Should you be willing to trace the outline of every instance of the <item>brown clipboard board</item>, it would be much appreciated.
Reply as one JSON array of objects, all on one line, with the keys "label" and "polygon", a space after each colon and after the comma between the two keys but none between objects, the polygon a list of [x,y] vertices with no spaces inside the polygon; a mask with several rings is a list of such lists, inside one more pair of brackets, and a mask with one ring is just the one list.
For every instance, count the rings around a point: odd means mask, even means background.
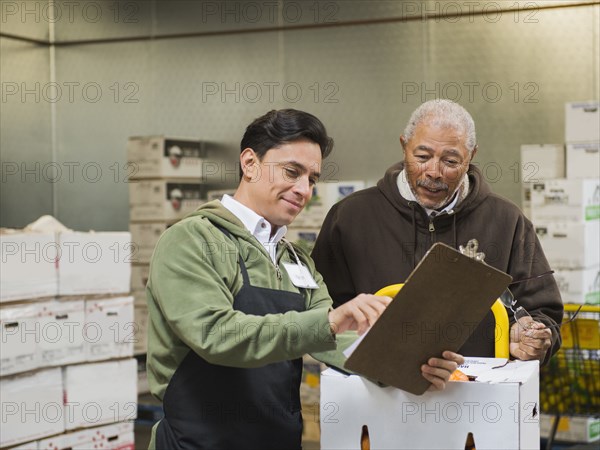
[{"label": "brown clipboard board", "polygon": [[511,276],[482,262],[473,259],[442,243],[435,243],[407,279],[403,287],[347,360],[345,368],[371,379],[419,395],[424,393],[431,384],[421,375],[421,366],[431,357],[440,357],[444,350],[458,351],[487,313],[495,301],[512,280]]}]

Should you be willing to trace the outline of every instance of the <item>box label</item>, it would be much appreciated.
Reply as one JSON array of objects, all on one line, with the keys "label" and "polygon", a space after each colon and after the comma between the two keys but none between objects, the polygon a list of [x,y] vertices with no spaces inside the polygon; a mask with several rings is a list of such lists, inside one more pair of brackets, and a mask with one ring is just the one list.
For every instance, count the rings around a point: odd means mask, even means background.
[{"label": "box label", "polygon": [[600,205],[590,205],[585,208],[585,220],[594,220],[600,218]]}]

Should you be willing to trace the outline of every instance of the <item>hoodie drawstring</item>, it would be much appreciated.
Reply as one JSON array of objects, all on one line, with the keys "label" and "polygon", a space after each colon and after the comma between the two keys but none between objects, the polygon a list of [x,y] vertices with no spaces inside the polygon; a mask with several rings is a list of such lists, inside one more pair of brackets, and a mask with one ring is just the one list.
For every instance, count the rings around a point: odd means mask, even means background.
[{"label": "hoodie drawstring", "polygon": [[416,218],[415,203],[413,202],[408,202],[408,204],[412,211],[412,217],[413,239],[413,267],[416,267],[417,261],[416,262],[417,240],[417,235]]},{"label": "hoodie drawstring", "polygon": [[457,214],[453,214],[453,247],[458,250],[457,237],[456,216],[456,215]]}]

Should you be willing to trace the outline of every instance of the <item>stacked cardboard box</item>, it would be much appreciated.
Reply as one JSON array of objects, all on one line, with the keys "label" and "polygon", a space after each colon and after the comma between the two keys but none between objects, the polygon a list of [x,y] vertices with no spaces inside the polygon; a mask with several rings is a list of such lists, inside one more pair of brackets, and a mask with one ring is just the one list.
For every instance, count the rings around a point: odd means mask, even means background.
[{"label": "stacked cardboard box", "polygon": [[[88,376],[76,377],[81,391],[97,396],[103,403],[93,402],[86,398],[77,398],[69,403],[66,398],[74,378],[68,374],[87,369],[114,381],[115,372],[102,370],[110,365],[131,366],[133,350],[133,297],[128,296],[130,289],[129,233],[88,233],[71,231],[62,226],[44,231],[4,230],[0,233],[2,265],[2,287],[0,291],[0,394],[4,415],[0,432],[0,447],[29,442],[24,448],[37,445],[34,440],[58,434],[73,427],[68,416],[79,408],[85,408],[85,418],[77,424],[77,428],[121,421],[135,417],[135,368],[119,374],[120,389],[102,389],[98,383]],[[129,405],[132,416],[127,418],[116,412],[124,404]],[[112,404],[104,404],[105,399],[112,399]],[[89,361],[103,361],[91,365]],[[99,420],[92,420],[97,412]]]},{"label": "stacked cardboard box", "polygon": [[[212,183],[222,185],[224,180],[218,180],[218,169],[223,166],[216,157],[217,146],[200,140],[176,139],[162,136],[130,137],[127,146],[127,159],[131,168],[129,175],[130,230],[133,244],[131,279],[131,286],[134,303],[135,342],[134,353],[137,357],[143,357],[147,350],[147,338],[148,316],[145,289],[148,280],[149,266],[154,248],[160,237],[165,230],[206,202],[233,191],[207,190]],[[139,393],[149,392],[144,370],[140,370],[138,379]]]},{"label": "stacked cardboard box", "polygon": [[205,202],[207,193],[204,174],[207,161],[208,144],[199,140],[174,139],[162,136],[148,136],[144,137],[131,137],[127,144],[127,162],[132,168],[129,179],[130,227],[134,251],[131,279],[132,290],[135,301],[136,342],[135,355],[146,353],[147,308],[144,291],[148,275],[149,265],[153,250],[160,236],[166,229]]},{"label": "stacked cardboard box", "polygon": [[555,276],[559,285],[564,303],[589,303],[598,304],[600,300],[600,178],[600,161],[598,151],[600,144],[600,118],[598,102],[566,103],[566,178],[547,179],[533,184],[531,195],[532,221],[550,264],[556,272]]},{"label": "stacked cardboard box", "polygon": [[[564,303],[600,305],[600,162],[598,150],[600,146],[600,127],[599,102],[568,102],[565,108],[566,177],[549,179],[533,183],[531,193],[531,213],[536,232],[555,275]],[[584,312],[570,325],[562,327],[563,343],[562,348],[549,365],[542,370],[541,413],[561,414],[555,440],[587,442],[599,439],[598,419],[585,415],[590,412],[581,406],[591,404],[589,400],[597,395],[597,386],[587,380],[597,378],[597,354],[599,325],[597,315],[586,317]],[[548,436],[550,432],[550,416],[542,414],[540,419],[542,436]],[[574,414],[584,414],[578,417],[568,417]]]},{"label": "stacked cardboard box", "polygon": [[521,172],[521,199],[522,209],[527,218],[531,218],[531,193],[534,183],[549,179],[565,177],[565,156],[564,145],[560,144],[527,144],[521,146],[521,162],[520,166]]},{"label": "stacked cardboard box", "polygon": [[286,239],[297,244],[310,252],[314,246],[321,226],[328,212],[334,204],[343,198],[357,191],[365,188],[365,181],[339,181],[337,182],[324,182],[318,183],[314,188],[312,197],[309,203],[288,228]]}]

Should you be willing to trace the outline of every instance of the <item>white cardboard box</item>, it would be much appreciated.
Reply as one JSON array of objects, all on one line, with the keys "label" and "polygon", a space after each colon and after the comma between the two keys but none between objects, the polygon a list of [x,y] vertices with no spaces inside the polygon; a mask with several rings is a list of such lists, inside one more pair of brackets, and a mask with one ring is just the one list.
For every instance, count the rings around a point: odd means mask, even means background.
[{"label": "white cardboard box", "polygon": [[100,448],[101,440],[99,439],[94,439],[94,434],[92,429],[87,429],[63,434],[38,441],[38,450],[87,450],[96,448]]},{"label": "white cardboard box", "polygon": [[567,167],[566,174],[567,178],[571,178],[575,179],[582,178],[593,178],[598,179],[600,176],[600,142],[587,142],[567,144]]},{"label": "white cardboard box", "polygon": [[[576,442],[596,442],[600,440],[600,418],[589,416],[561,416],[556,434],[554,439],[555,441]],[[546,414],[541,414],[540,420],[541,434],[544,438],[549,436],[554,419],[554,417]]]},{"label": "white cardboard box", "polygon": [[40,337],[40,303],[30,303],[28,304],[19,304],[12,306],[5,306],[0,309],[0,325],[1,329],[0,354],[0,376],[22,372],[38,368],[41,364],[38,344]]},{"label": "white cardboard box", "polygon": [[596,141],[600,140],[600,123],[599,102],[597,101],[586,101],[565,103],[565,141],[568,143],[584,141]]},{"label": "white cardboard box", "polygon": [[162,136],[148,136],[144,137],[130,137],[127,146],[127,160],[131,167],[128,175],[132,178],[161,178],[172,177],[199,178],[203,176],[203,170],[207,153],[206,144],[200,140],[180,139],[169,138]]},{"label": "white cardboard box", "polygon": [[141,291],[145,291],[145,290],[149,275],[149,264],[134,264],[131,268],[131,272],[132,276],[131,281],[131,290],[134,292]]},{"label": "white cardboard box", "polygon": [[596,220],[582,223],[570,222],[540,222],[534,223],[536,233],[549,263],[553,269],[580,269],[599,266],[600,262],[600,244],[599,240],[600,230],[600,221]]},{"label": "white cardboard box", "polygon": [[301,227],[317,228],[321,226],[329,209],[336,203],[343,198],[359,190],[364,189],[365,185],[365,181],[341,181],[339,182],[324,182],[318,183],[314,188],[312,198],[301,213],[297,216],[293,223],[294,226]]},{"label": "white cardboard box", "polygon": [[[132,262],[139,264],[147,264],[149,263],[156,244],[162,233],[174,223],[172,222],[151,222],[149,223],[130,223],[129,227],[132,241],[134,245],[134,252],[132,256]],[[135,289],[132,285],[132,290],[136,290]]]},{"label": "white cardboard box", "polygon": [[58,265],[59,281],[59,295],[67,296],[74,295],[105,294],[117,294],[129,292],[130,286],[132,249],[131,236],[129,232],[60,232],[59,238],[61,253]]},{"label": "white cardboard box", "polygon": [[550,178],[563,178],[565,175],[565,152],[563,144],[526,144],[521,146],[521,181],[525,183],[534,182]]},{"label": "white cardboard box", "polygon": [[32,441],[27,443],[13,447],[9,447],[11,448],[8,450],[38,450],[38,442],[40,441]]},{"label": "white cardboard box", "polygon": [[[451,382],[444,391],[427,392],[420,397],[392,387],[383,388],[359,376],[347,376],[328,368],[321,376],[321,449],[360,449],[361,432],[364,425],[368,427],[371,448],[382,449],[464,449],[468,433],[472,433],[476,449],[539,449],[539,427],[537,411],[539,411],[539,365],[537,361],[511,363],[492,374],[497,382]],[[471,366],[478,365],[492,366],[503,364],[505,360],[489,358],[468,359],[461,371],[472,374]]]},{"label": "white cardboard box", "polygon": [[3,232],[0,236],[0,248],[2,281],[0,285],[0,302],[56,296],[58,292],[58,282],[56,266],[56,260],[59,250],[54,233],[11,233]]},{"label": "white cardboard box", "polygon": [[134,320],[133,296],[104,299],[87,300],[85,307],[85,333],[87,361],[95,361],[114,358],[133,356],[136,326]]},{"label": "white cardboard box", "polygon": [[552,179],[533,184],[531,195],[532,220],[534,224],[545,221],[555,221],[560,222],[569,221],[578,222],[596,220],[600,217],[600,180],[596,179]]},{"label": "white cardboard box", "polygon": [[63,368],[65,396],[65,428],[69,430],[84,427],[91,427],[103,424],[136,419],[137,413],[137,363],[135,359],[130,359],[71,366],[67,366]]},{"label": "white cardboard box", "polygon": [[63,384],[61,368],[53,368],[0,379],[0,399],[2,407],[2,420],[0,426],[0,447],[13,445],[64,432]]},{"label": "white cardboard box", "polygon": [[38,446],[34,450],[90,450],[94,449],[115,450],[134,450],[134,440],[133,423],[126,422],[122,422],[94,428],[80,430],[55,436],[38,441]]},{"label": "white cardboard box", "polygon": [[129,183],[130,221],[175,221],[194,211],[206,201],[206,186],[196,180],[185,181],[174,179],[165,179],[161,180],[141,180]]},{"label": "white cardboard box", "polygon": [[104,426],[99,429],[100,435],[104,437],[104,441],[105,443],[103,448],[110,450],[135,450],[134,440],[135,441],[133,422],[122,422]]},{"label": "white cardboard box", "polygon": [[596,267],[589,268],[576,270],[555,270],[554,276],[560,290],[562,299],[564,303],[585,304],[583,303],[600,305],[600,269]]},{"label": "white cardboard box", "polygon": [[61,301],[53,301],[40,303],[39,333],[38,348],[41,366],[49,366],[73,364],[86,361],[86,347],[84,337],[85,315],[85,300]]}]

